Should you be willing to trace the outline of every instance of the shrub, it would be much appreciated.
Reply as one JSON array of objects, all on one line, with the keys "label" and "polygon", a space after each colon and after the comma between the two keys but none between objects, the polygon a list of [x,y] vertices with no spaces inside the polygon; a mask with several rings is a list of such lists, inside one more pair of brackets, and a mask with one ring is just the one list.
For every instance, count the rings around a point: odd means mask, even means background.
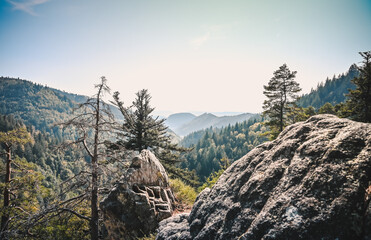
[{"label": "shrub", "polygon": [[192,205],[194,202],[197,196],[196,190],[179,179],[170,179],[170,185],[173,191],[175,196],[179,202],[184,203],[188,205]]}]

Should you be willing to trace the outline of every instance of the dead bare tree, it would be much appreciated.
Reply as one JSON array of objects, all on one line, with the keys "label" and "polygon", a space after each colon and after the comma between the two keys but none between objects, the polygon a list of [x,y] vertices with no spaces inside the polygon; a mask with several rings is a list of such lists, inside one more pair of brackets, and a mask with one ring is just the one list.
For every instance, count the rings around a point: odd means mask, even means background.
[{"label": "dead bare tree", "polygon": [[[95,86],[97,89],[97,94],[87,100],[79,105],[75,112],[77,113],[73,118],[61,125],[65,128],[70,128],[78,135],[76,139],[65,143],[64,147],[71,145],[79,146],[83,148],[89,158],[89,171],[82,172],[73,179],[77,181],[68,181],[62,191],[62,194],[72,189],[78,189],[82,193],[71,200],[62,201],[54,207],[54,211],[61,212],[66,211],[90,222],[90,234],[92,240],[99,240],[99,211],[98,207],[99,197],[100,177],[103,173],[102,166],[107,164],[110,157],[107,153],[106,146],[113,135],[115,123],[114,117],[110,110],[109,105],[104,102],[103,98],[104,94],[109,93],[110,91],[105,77],[101,77],[101,82]],[[90,200],[91,217],[84,216],[73,210],[75,202],[87,198]]]}]

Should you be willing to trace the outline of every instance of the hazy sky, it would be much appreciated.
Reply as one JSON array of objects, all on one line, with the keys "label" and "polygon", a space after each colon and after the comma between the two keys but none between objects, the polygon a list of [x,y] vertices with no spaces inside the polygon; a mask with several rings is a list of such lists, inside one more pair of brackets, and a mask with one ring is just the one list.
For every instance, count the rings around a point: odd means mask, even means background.
[{"label": "hazy sky", "polygon": [[293,0],[289,1],[267,0],[223,0],[104,0],[0,0],[0,76],[18,77],[70,92],[87,95],[94,94],[94,84],[99,82],[100,77],[105,75],[112,90],[120,92],[126,104],[133,100],[135,92],[143,88],[148,88],[152,96],[152,104],[157,110],[177,112],[188,111],[221,111],[260,112],[264,100],[263,85],[268,83],[274,71],[285,62],[291,70],[298,70],[297,79],[306,94],[322,80],[347,71],[350,65],[362,61],[357,52],[371,50],[371,0]]}]

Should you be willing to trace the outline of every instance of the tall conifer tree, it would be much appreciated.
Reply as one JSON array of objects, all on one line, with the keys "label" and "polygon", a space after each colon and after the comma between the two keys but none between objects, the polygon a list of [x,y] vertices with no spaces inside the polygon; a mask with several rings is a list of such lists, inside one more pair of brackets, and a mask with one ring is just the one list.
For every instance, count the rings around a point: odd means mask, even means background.
[{"label": "tall conifer tree", "polygon": [[349,99],[346,104],[350,112],[351,117],[355,120],[365,122],[371,122],[371,51],[366,52],[360,52],[360,54],[363,58],[363,66],[359,67],[360,75],[351,81],[356,85],[356,89],[350,90],[348,95]]},{"label": "tall conifer tree", "polygon": [[291,108],[298,97],[297,93],[301,91],[299,85],[295,80],[296,75],[297,71],[290,71],[286,64],[283,64],[279,69],[274,72],[273,76],[269,81],[268,85],[264,85],[264,93],[268,99],[264,101],[263,107],[264,111],[263,114],[269,117],[268,125],[270,126],[271,130],[272,137],[275,138],[284,128],[287,124],[287,113],[289,113]]},{"label": "tall conifer tree", "polygon": [[167,133],[167,128],[164,124],[165,119],[159,119],[152,116],[154,109],[150,105],[151,96],[146,88],[136,93],[136,98],[131,108],[124,107],[123,102],[120,101],[118,92],[114,92],[114,97],[115,103],[119,108],[125,119],[119,134],[121,137],[121,144],[127,149],[141,152],[140,151],[144,149],[153,149],[161,147],[163,148],[168,146],[171,142],[169,135]]},{"label": "tall conifer tree", "polygon": [[151,96],[146,88],[136,93],[136,98],[133,102],[131,107],[125,107],[123,102],[119,99],[119,92],[114,92],[114,103],[120,110],[124,118],[124,122],[118,136],[120,140],[117,142],[116,146],[122,146],[126,149],[135,151],[139,151],[146,149],[152,150],[160,160],[170,175],[181,179],[192,185],[197,185],[196,175],[193,173],[175,166],[177,162],[181,162],[180,153],[188,150],[187,148],[183,148],[171,142],[171,138],[168,132],[168,128],[164,123],[165,119],[161,119],[152,116],[154,109],[150,105]]}]

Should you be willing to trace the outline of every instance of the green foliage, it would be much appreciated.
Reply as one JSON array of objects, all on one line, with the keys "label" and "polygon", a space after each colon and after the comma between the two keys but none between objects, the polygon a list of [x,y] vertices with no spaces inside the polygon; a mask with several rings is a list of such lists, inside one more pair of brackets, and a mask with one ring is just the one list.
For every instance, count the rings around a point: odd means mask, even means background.
[{"label": "green foliage", "polygon": [[288,123],[292,124],[298,122],[304,121],[308,119],[310,117],[316,114],[317,114],[316,110],[312,107],[311,106],[307,108],[299,107],[295,106],[291,109],[290,113],[287,114],[288,122]]},{"label": "green foliage", "polygon": [[346,103],[347,107],[350,111],[350,117],[355,120],[365,122],[371,122],[371,51],[366,52],[360,52],[360,54],[363,58],[363,65],[359,69],[360,73],[359,76],[352,79],[352,83],[354,83],[356,87],[354,90],[350,90],[348,95],[349,99]]},{"label": "green foliage", "polygon": [[162,163],[168,174],[170,178],[176,179],[176,178],[180,179],[187,184],[193,187],[199,186],[200,185],[199,178],[195,171],[196,170],[189,171],[188,169],[184,169],[180,167],[178,167],[173,164],[169,164],[165,162],[162,162]]},{"label": "green foliage", "polygon": [[[21,212],[24,213],[31,214],[29,209],[25,209],[19,206],[16,201],[21,194],[16,195],[16,191],[22,188],[22,184],[29,179],[22,179],[22,181],[15,177],[15,171],[13,171],[12,167],[15,163],[12,158],[12,150],[15,144],[22,146],[27,143],[31,141],[30,135],[27,131],[25,127],[20,127],[15,129],[4,132],[0,132],[0,143],[5,146],[5,154],[6,158],[4,172],[5,178],[4,176],[3,196],[1,224],[1,230],[0,237],[3,238],[8,239],[10,234],[9,229],[15,223],[11,220],[14,218],[10,215],[17,209],[21,209]],[[26,198],[30,197],[27,191],[23,193],[26,193]],[[16,196],[15,200],[11,199],[11,195]],[[18,167],[22,170],[22,166],[16,165]],[[27,178],[30,175],[26,175]]]},{"label": "green foliage", "polygon": [[301,89],[298,83],[294,80],[297,72],[295,71],[290,71],[286,64],[284,64],[276,71],[274,73],[268,84],[269,85],[264,85],[264,92],[263,92],[268,99],[264,101],[263,107],[264,111],[262,115],[270,117],[266,123],[270,128],[272,137],[276,137],[289,123],[287,118],[287,114],[291,112],[293,105],[298,98],[297,94]]},{"label": "green foliage", "polygon": [[[25,234],[25,229],[22,228],[25,222],[26,222],[30,215],[37,213],[43,205],[45,200],[49,198],[51,193],[50,189],[43,186],[42,182],[44,178],[42,174],[36,170],[38,165],[28,162],[23,158],[16,157],[13,159],[12,180],[9,184],[0,183],[0,191],[3,192],[6,186],[12,194],[10,199],[11,205],[7,207],[2,207],[0,212],[1,215],[8,215],[11,219],[8,225],[8,231],[10,231],[10,237]],[[5,171],[5,166],[1,160],[0,169],[0,175],[1,179],[4,179]],[[3,206],[4,203],[2,197],[0,200],[0,205]]]},{"label": "green foliage", "polygon": [[21,128],[16,128],[16,129],[5,132],[0,132],[0,143],[2,143],[8,146],[13,146],[11,145],[18,144],[23,145],[32,141],[30,135],[25,127],[19,127]]},{"label": "green foliage", "polygon": [[194,202],[197,196],[197,194],[196,190],[192,187],[184,183],[182,180],[178,179],[170,179],[170,186],[172,189],[176,198],[180,203],[184,203],[191,206]]},{"label": "green foliage", "polygon": [[201,130],[194,132],[191,133],[187,135],[180,141],[180,145],[184,146],[185,147],[190,147],[196,145],[198,141],[200,141],[203,136],[204,136],[205,132],[206,131],[213,132],[212,127],[210,128],[205,130]]},{"label": "green foliage", "polygon": [[76,106],[74,102],[50,88],[27,81],[18,79],[0,77],[0,114],[7,115],[12,114],[22,120],[26,125],[33,125],[37,129],[47,132],[51,132],[57,134],[57,129],[52,127],[52,124],[56,122],[66,120],[74,107]]},{"label": "green foliage", "polygon": [[[27,131],[30,132],[33,141],[25,144],[22,146],[17,144],[12,151],[14,156],[17,156],[21,158],[27,159],[28,162],[36,164],[39,170],[45,177],[43,181],[43,186],[51,188],[55,188],[60,180],[66,180],[67,178],[66,172],[78,173],[84,166],[84,155],[79,151],[71,149],[61,152],[56,152],[56,147],[60,142],[58,138],[55,138],[53,134],[39,131],[34,129],[33,127],[28,127]],[[16,119],[11,115],[0,115],[0,131],[8,131],[24,126],[22,122]],[[5,146],[0,146],[0,151],[5,151]]]},{"label": "green foliage", "polygon": [[5,132],[7,132],[15,129],[24,126],[22,121],[15,119],[13,115],[1,115],[0,113],[0,131]]},{"label": "green foliage", "polygon": [[207,177],[212,173],[220,170],[220,159],[226,158],[231,159],[231,161],[237,160],[246,154],[256,146],[267,140],[267,138],[261,135],[268,130],[261,122],[264,119],[258,118],[254,118],[232,126],[230,125],[221,129],[211,129],[203,130],[203,136],[197,143],[190,152],[185,154],[186,161],[181,163],[181,167],[191,170],[195,170],[201,181],[205,182]]},{"label": "green foliage", "polygon": [[350,81],[359,75],[359,71],[356,65],[352,65],[349,69],[347,73],[339,75],[338,77],[334,77],[331,79],[327,78],[325,82],[318,84],[317,88],[313,90],[308,94],[303,95],[297,102],[298,105],[302,107],[307,107],[312,106],[316,109],[318,109],[322,106],[328,102],[334,105],[338,104],[346,101],[346,95],[349,89],[354,89],[355,85]]},{"label": "green foliage", "polygon": [[221,159],[221,168],[216,172],[211,173],[209,177],[207,178],[205,183],[197,189],[198,191],[199,192],[200,192],[206,188],[212,188],[218,180],[219,178],[224,172],[231,164],[229,159],[228,158],[225,158]]},{"label": "green foliage", "polygon": [[[33,236],[25,239],[45,239],[68,240],[86,240],[90,239],[89,233],[89,226],[88,221],[83,220],[72,214],[64,212],[65,213],[54,214],[50,214],[44,217],[44,221],[38,224],[32,228],[30,232],[31,232]],[[88,211],[89,207],[85,202],[78,207],[77,211],[82,214],[89,215]]]},{"label": "green foliage", "polygon": [[351,110],[349,104],[345,103],[347,102],[343,102],[341,103],[340,103],[334,106],[336,113],[337,116],[340,117],[345,118],[349,118],[352,114],[352,108]]},{"label": "green foliage", "polygon": [[137,240],[155,240],[156,239],[156,235],[152,234],[148,235],[150,236],[145,237],[137,238]]},{"label": "green foliage", "polygon": [[[195,132],[185,137],[181,143],[183,147],[193,147],[192,151],[181,154],[180,148],[172,143],[163,121],[149,116],[153,111],[149,104],[151,97],[146,90],[138,91],[136,100],[131,108],[123,108],[119,113],[125,117],[123,124],[122,143],[131,150],[152,149],[169,172],[171,186],[177,199],[186,205],[193,205],[197,194],[194,187],[199,185],[198,176],[204,184],[197,190],[212,187],[230,164],[228,158],[232,162],[240,158],[256,146],[267,140],[268,135],[275,137],[280,131],[280,121],[278,117],[283,111],[283,127],[289,124],[305,120],[317,113],[329,113],[362,121],[369,121],[370,85],[370,52],[360,54],[364,57],[363,65],[359,69],[353,64],[348,72],[318,85],[317,89],[297,100],[298,107],[294,104],[295,94],[299,88],[294,81],[296,72],[291,72],[285,64],[275,72],[270,85],[264,87],[270,102],[266,104],[266,111],[272,111],[271,115],[267,113],[269,129],[262,123],[263,119],[254,119],[219,129],[211,128]],[[68,211],[47,212],[43,217],[43,210],[68,198],[78,196],[85,188],[81,187],[71,192],[62,194],[56,199],[59,184],[86,169],[91,160],[76,147],[59,152],[54,148],[65,139],[75,140],[77,135],[75,130],[69,133],[51,125],[56,122],[62,122],[71,117],[72,109],[77,106],[76,102],[82,103],[86,101],[86,97],[67,93],[22,80],[9,78],[0,78],[0,143],[7,139],[13,146],[13,169],[11,184],[0,183],[0,192],[6,187],[12,189],[11,207],[0,209],[0,215],[7,214],[13,219],[8,228],[13,231],[12,239],[89,239],[89,223]],[[73,206],[73,210],[82,215],[91,216],[89,199],[84,199]],[[0,179],[4,179],[5,164],[0,160]],[[276,104],[282,103],[280,96],[291,98],[283,107]],[[41,217],[36,225],[29,225],[33,216]],[[293,88],[292,95],[284,95],[288,85]],[[347,89],[350,89],[349,100],[345,103]],[[154,234],[141,240],[155,239]],[[6,146],[2,143],[0,151],[4,152]],[[22,126],[24,121],[27,125],[27,129]],[[105,175],[101,181],[108,181]],[[180,162],[183,157],[187,161]],[[4,200],[0,199],[0,207]]]},{"label": "green foliage", "polygon": [[188,172],[187,170],[178,168],[177,164],[182,161],[179,153],[187,151],[189,150],[172,143],[171,137],[168,133],[168,129],[164,124],[165,119],[161,119],[155,118],[151,115],[154,110],[150,105],[151,96],[146,89],[144,89],[136,93],[136,98],[133,102],[132,107],[128,108],[120,101],[119,93],[115,91],[114,96],[115,104],[120,110],[124,118],[124,122],[118,135],[119,141],[115,144],[123,147],[127,150],[138,151],[145,149],[150,149],[158,157],[165,168],[171,176],[180,178],[185,181],[193,185],[197,184],[197,180],[192,172]]},{"label": "green foliage", "polygon": [[330,103],[329,102],[325,103],[322,107],[319,108],[318,113],[321,114],[332,114],[336,115],[337,113],[334,106]]},{"label": "green foliage", "polygon": [[127,149],[141,152],[140,151],[144,149],[155,148],[163,148],[171,146],[171,140],[167,133],[167,128],[164,124],[165,119],[161,119],[155,118],[151,115],[154,110],[150,105],[151,96],[146,88],[136,93],[136,98],[131,108],[124,107],[123,102],[120,101],[118,92],[114,93],[115,104],[118,106],[121,112],[124,117],[124,121],[120,135],[123,140],[119,142],[122,145]]},{"label": "green foliage", "polygon": [[[33,226],[28,225],[30,215],[37,215],[42,207],[46,207],[52,203],[55,194],[58,192],[58,186],[61,180],[66,180],[68,176],[63,173],[74,174],[85,168],[86,163],[80,151],[74,150],[69,150],[62,152],[57,152],[55,146],[60,142],[50,133],[41,132],[30,126],[28,130],[31,134],[33,141],[25,143],[23,146],[19,144],[14,145],[12,153],[13,158],[12,181],[10,186],[16,198],[11,198],[13,208],[17,209],[11,211],[11,218],[15,214],[17,214],[9,228],[12,232],[12,238],[29,239],[47,239],[51,236],[56,239],[83,239],[85,226],[85,222],[73,215],[64,213],[58,215],[57,217]],[[0,131],[14,131],[25,125],[22,122],[11,116],[0,115]],[[2,160],[0,163],[0,179],[4,179],[5,166]],[[0,151],[3,152],[6,146],[0,146]],[[34,236],[27,236],[26,230]],[[3,191],[4,187],[2,183],[0,191]],[[72,221],[74,225],[65,225]],[[0,204],[3,204],[2,198]]]}]

